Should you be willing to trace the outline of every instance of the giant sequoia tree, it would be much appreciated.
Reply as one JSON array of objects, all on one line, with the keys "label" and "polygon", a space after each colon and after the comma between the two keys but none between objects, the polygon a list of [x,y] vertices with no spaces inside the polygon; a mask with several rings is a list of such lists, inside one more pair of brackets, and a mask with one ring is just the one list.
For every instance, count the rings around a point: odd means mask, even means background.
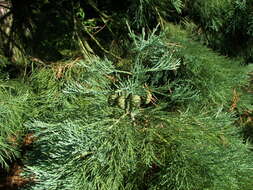
[{"label": "giant sequoia tree", "polygon": [[[10,31],[6,36],[2,31],[2,38],[9,42],[8,53],[2,51],[0,59],[6,66],[0,66],[1,75],[0,80],[0,170],[7,172],[16,158],[22,161],[23,168],[19,177],[27,183],[21,188],[29,190],[73,190],[140,190],[144,189],[181,190],[249,190],[253,188],[251,180],[253,176],[251,145],[242,134],[243,120],[247,120],[247,127],[251,125],[251,117],[245,118],[245,113],[252,113],[252,95],[248,93],[252,90],[249,85],[251,66],[242,66],[238,60],[222,56],[195,40],[202,39],[208,46],[221,51],[217,44],[229,47],[228,39],[232,39],[232,35],[248,37],[241,40],[247,47],[251,39],[250,26],[242,21],[246,15],[234,8],[242,4],[251,13],[249,1],[238,2],[209,0],[211,7],[202,1],[172,0],[128,0],[121,3],[114,0],[98,0],[78,1],[62,0],[58,1],[48,0],[14,0],[9,2],[12,17]],[[237,28],[232,31],[231,18],[241,18],[237,21],[249,32],[242,31]],[[12,58],[14,52],[12,46],[26,58],[19,62]],[[33,145],[27,149],[24,141],[26,136],[32,137]],[[17,175],[4,181],[10,182],[9,186],[17,185]],[[229,6],[229,17],[221,17]],[[14,70],[18,63],[22,71],[18,73]],[[0,187],[8,187],[2,185],[0,180]],[[1,22],[5,20],[3,15]]]}]

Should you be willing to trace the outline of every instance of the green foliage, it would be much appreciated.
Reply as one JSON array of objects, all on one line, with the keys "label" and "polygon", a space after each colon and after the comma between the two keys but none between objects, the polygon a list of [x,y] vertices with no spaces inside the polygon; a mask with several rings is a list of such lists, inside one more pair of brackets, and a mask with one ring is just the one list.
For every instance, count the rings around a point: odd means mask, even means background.
[{"label": "green foliage", "polygon": [[[156,109],[151,110],[136,117],[136,124],[131,123],[131,118],[111,110],[110,115],[104,115],[110,110],[100,107],[101,112],[90,114],[88,118],[77,121],[68,121],[56,124],[48,124],[40,122],[35,122],[29,126],[36,131],[39,139],[36,143],[36,153],[30,158],[33,165],[27,168],[38,178],[39,182],[34,185],[31,189],[40,189],[44,188],[51,189],[140,189],[146,187],[150,189],[201,189],[205,188],[214,189],[237,189],[246,184],[250,185],[250,157],[247,149],[234,134],[236,133],[229,120],[229,116],[221,114],[216,116],[204,115],[193,115],[189,117],[192,113],[186,112],[179,115],[167,114]],[[95,105],[90,104],[89,110]],[[143,125],[144,120],[147,124]]]},{"label": "green foliage", "polygon": [[0,81],[0,95],[1,99],[0,104],[0,168],[8,169],[10,162],[20,156],[20,142],[22,139],[22,134],[23,136],[25,131],[23,123],[26,119],[26,115],[28,115],[28,107],[27,103],[30,94],[25,90],[20,90],[23,88],[28,88],[25,86],[21,87],[22,83],[12,82],[6,82]]},{"label": "green foliage", "polygon": [[204,1],[198,0],[194,0],[188,7],[189,17],[193,19],[203,30],[207,44],[225,54],[236,56],[240,55],[245,57],[247,63],[248,59],[252,57],[252,40],[253,40],[251,31],[252,25],[252,17],[250,16],[253,12],[252,7],[252,0],[242,0],[244,1],[236,0],[237,1],[225,0],[220,1],[212,0]]},{"label": "green foliage", "polygon": [[[129,6],[134,8],[133,9],[132,11],[135,10],[134,14],[135,13],[133,22],[132,22],[134,27],[136,25],[139,29],[145,26],[152,26],[151,23],[155,24],[158,22],[163,22],[164,19],[176,19],[172,17],[177,15],[182,12],[181,11],[183,7],[183,3],[182,0],[162,0],[158,1],[154,0],[137,0],[132,2],[133,5]],[[129,20],[132,21],[131,19]]]},{"label": "green foliage", "polygon": [[187,34],[179,28],[169,24],[166,30],[168,37],[174,45],[179,46],[178,50],[176,53],[179,58],[183,60],[184,67],[182,67],[183,76],[182,77],[191,83],[195,90],[199,91],[199,96],[202,105],[206,100],[208,104],[221,105],[228,106],[227,102],[228,103],[231,99],[233,91],[231,88],[237,88],[240,92],[240,88],[247,84],[250,79],[246,74],[253,70],[251,66],[241,66],[239,61],[222,56],[219,56],[210,49],[204,47],[199,43],[193,41],[192,39],[186,38]]},{"label": "green foliage", "polygon": [[[249,150],[249,144],[243,144],[237,129],[234,124],[234,114],[228,111],[231,95],[233,88],[242,86],[247,83],[246,70],[237,63],[214,53],[209,49],[191,40],[184,31],[172,25],[168,25],[166,35],[156,36],[154,32],[147,36],[144,31],[139,37],[130,30],[130,36],[133,42],[131,56],[128,62],[129,66],[127,70],[116,67],[108,60],[94,59],[91,63],[81,60],[59,73],[59,64],[56,72],[51,68],[39,71],[33,77],[32,84],[39,87],[37,93],[42,110],[49,111],[47,115],[42,114],[36,120],[27,122],[26,126],[35,134],[37,140],[34,145],[34,149],[27,156],[26,163],[26,176],[35,176],[35,181],[26,188],[32,190],[47,189],[51,190],[86,189],[110,189],[114,190],[123,189],[145,189],[200,190],[205,189],[212,190],[219,189],[223,190],[252,189],[252,154]],[[151,93],[154,102],[143,103]],[[52,109],[46,109],[52,105]]]},{"label": "green foliage", "polygon": [[[188,34],[178,26],[166,23],[166,19],[177,23],[182,16],[186,16],[182,22],[187,29],[198,34],[211,47],[227,55],[243,55],[249,63],[252,55],[252,33],[253,29],[252,10],[252,0],[205,0],[129,0],[122,2],[114,0],[94,1],[40,0],[26,3],[20,1],[11,1],[14,20],[13,30],[18,34],[17,38],[28,54],[41,57],[45,60],[58,60],[62,58],[61,52],[69,52],[79,45],[84,57],[60,62],[46,63],[42,61],[30,72],[20,72],[31,74],[24,79],[26,84],[8,81],[9,74],[1,75],[0,92],[0,168],[8,169],[9,163],[20,156],[22,136],[27,132],[32,133],[36,139],[31,150],[24,156],[25,176],[34,180],[24,188],[31,190],[67,190],[71,189],[82,190],[133,190],[137,189],[162,190],[252,190],[252,155],[251,147],[246,138],[251,137],[252,123],[252,94],[245,94],[250,79],[248,74],[253,70],[252,66],[241,66],[241,61],[222,56],[192,39]],[[0,71],[4,71],[6,65],[11,66],[7,59],[0,57],[2,62]],[[238,115],[247,122],[238,122]],[[240,136],[242,132],[238,125],[243,127],[244,137]]]},{"label": "green foliage", "polygon": [[10,63],[7,58],[3,56],[0,54],[0,72],[1,76],[0,74],[0,80],[4,80],[9,78],[9,74],[3,71],[6,66],[10,64]]}]

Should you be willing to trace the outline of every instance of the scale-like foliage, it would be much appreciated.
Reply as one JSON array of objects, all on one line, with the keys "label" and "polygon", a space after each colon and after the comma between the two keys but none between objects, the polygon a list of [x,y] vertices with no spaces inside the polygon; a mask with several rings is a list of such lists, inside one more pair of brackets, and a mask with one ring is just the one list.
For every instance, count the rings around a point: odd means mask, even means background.
[{"label": "scale-like foliage", "polygon": [[0,105],[0,168],[8,169],[10,162],[20,156],[20,143],[21,139],[24,134],[24,127],[23,122],[25,121],[27,113],[29,110],[27,106],[27,102],[30,94],[25,90],[20,91],[22,83],[12,82],[6,82],[0,81],[0,98],[1,96]]},{"label": "scale-like foliage", "polygon": [[[232,64],[229,60],[214,53],[210,50],[195,42],[191,42],[185,33],[178,28],[170,25],[167,34],[167,39],[153,34],[148,36],[144,35],[139,37],[130,32],[133,42],[133,51],[130,63],[131,68],[127,70],[118,69],[108,60],[95,59],[91,63],[80,60],[57,79],[55,73],[47,74],[55,84],[62,84],[53,94],[40,94],[41,98],[45,97],[49,100],[57,94],[62,98],[57,100],[61,106],[52,110],[46,119],[42,117],[27,123],[27,127],[34,133],[37,140],[34,145],[34,150],[27,155],[26,166],[26,175],[34,177],[34,183],[29,185],[26,189],[35,190],[46,189],[51,190],[88,189],[115,190],[124,189],[128,190],[147,189],[198,190],[207,189],[212,190],[219,189],[223,190],[252,189],[252,184],[250,180],[252,176],[252,154],[249,150],[247,144],[243,144],[234,125],[234,117],[233,112],[228,112],[227,106],[230,102],[228,91],[232,92],[233,88],[244,85],[247,81],[244,77],[238,77],[232,69],[236,68],[245,74],[242,68],[235,63],[234,68],[223,67],[227,64]],[[191,93],[191,99],[187,99],[183,92]],[[155,101],[146,102],[149,94]],[[79,75],[69,75],[74,72]]]}]

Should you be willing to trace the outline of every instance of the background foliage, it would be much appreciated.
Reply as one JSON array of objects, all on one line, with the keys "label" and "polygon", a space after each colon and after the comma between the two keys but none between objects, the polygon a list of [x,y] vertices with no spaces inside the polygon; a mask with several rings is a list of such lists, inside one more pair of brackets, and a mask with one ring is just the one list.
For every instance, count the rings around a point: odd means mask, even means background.
[{"label": "background foliage", "polygon": [[215,49],[221,51],[223,54],[228,55],[238,56],[239,55],[244,56],[247,63],[252,62],[252,16],[253,11],[252,6],[252,0],[234,1],[227,0],[217,1],[212,0],[206,1],[202,1],[194,0],[188,8],[189,13],[189,17],[193,19],[201,28],[205,36],[206,43]]}]

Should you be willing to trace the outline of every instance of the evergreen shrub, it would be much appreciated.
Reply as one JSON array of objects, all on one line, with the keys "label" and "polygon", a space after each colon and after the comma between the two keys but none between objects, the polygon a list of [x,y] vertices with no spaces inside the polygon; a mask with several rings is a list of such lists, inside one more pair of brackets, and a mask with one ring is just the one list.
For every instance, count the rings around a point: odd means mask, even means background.
[{"label": "evergreen shrub", "polygon": [[[38,95],[40,99],[45,99],[45,105],[42,100],[40,106],[45,107],[44,112],[49,107],[52,99],[53,105],[47,114],[43,114],[26,124],[30,131],[34,133],[36,140],[32,151],[27,154],[25,176],[33,176],[34,182],[25,188],[31,190],[67,190],[71,189],[80,190],[86,189],[90,190],[149,189],[195,190],[200,189],[215,190],[252,189],[252,154],[249,150],[249,145],[243,143],[235,124],[235,116],[233,111],[229,111],[233,88],[242,87],[248,82],[247,73],[249,69],[243,68],[239,63],[217,54],[189,38],[186,33],[179,28],[168,24],[167,31],[164,35],[158,36],[154,32],[147,36],[143,30],[142,35],[136,35],[130,29],[130,36],[132,40],[132,53],[127,63],[130,67],[126,70],[114,65],[108,60],[95,58],[90,62],[80,60],[67,69],[58,78],[52,67],[47,69],[47,74],[43,69],[34,75],[33,82],[37,81],[42,75],[48,75],[48,84],[39,84],[41,91]],[[53,93],[42,93],[51,89]]]}]

